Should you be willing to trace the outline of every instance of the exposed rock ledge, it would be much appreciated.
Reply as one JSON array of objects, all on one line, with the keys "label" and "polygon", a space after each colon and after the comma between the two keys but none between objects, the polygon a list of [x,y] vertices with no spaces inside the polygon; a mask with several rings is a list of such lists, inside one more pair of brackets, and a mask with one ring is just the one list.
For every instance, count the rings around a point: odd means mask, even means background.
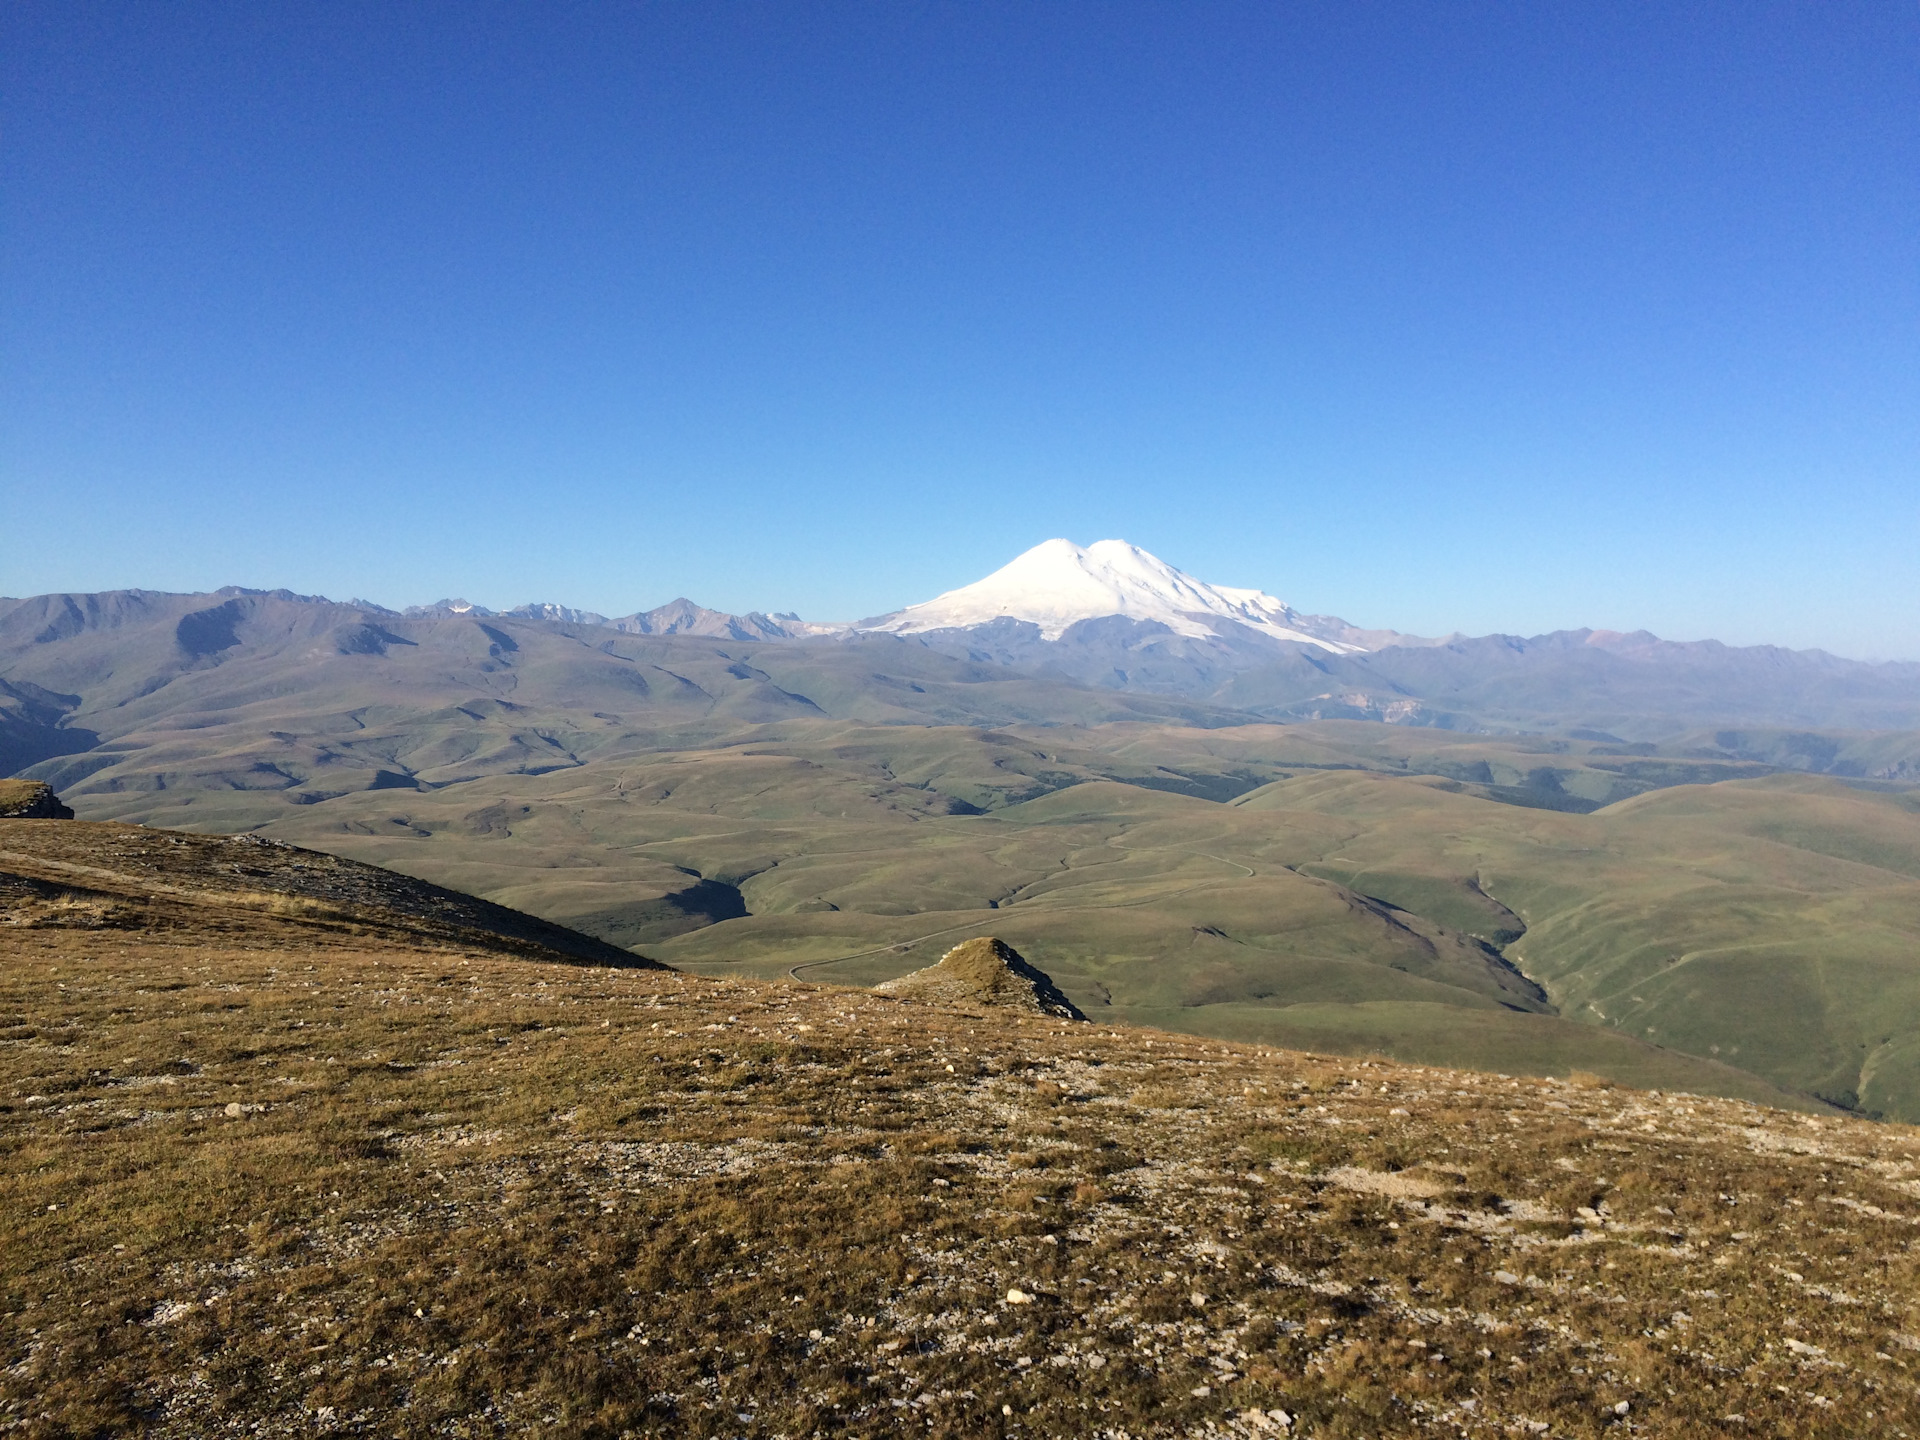
[{"label": "exposed rock ledge", "polygon": [[876,991],[903,998],[944,1005],[986,1005],[1073,1020],[1086,1020],[1084,1016],[1044,972],[1031,965],[1012,948],[998,938],[984,937],[966,941],[947,952],[937,964],[876,986]]},{"label": "exposed rock ledge", "polygon": [[42,782],[18,780],[0,780],[0,818],[73,820],[74,812],[62,802],[50,786]]}]

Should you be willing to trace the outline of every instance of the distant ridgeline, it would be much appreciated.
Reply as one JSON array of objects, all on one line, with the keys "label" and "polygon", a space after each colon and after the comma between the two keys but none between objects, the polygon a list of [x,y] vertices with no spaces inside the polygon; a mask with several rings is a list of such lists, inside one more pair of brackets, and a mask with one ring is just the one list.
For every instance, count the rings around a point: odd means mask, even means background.
[{"label": "distant ridgeline", "polygon": [[[1538,636],[1423,639],[1298,613],[1268,595],[1205,585],[1118,541],[1081,549],[1050,541],[976,586],[854,626],[813,625],[792,615],[724,614],[683,600],[616,619],[548,603],[495,612],[456,599],[396,612],[375,604],[231,588],[206,596],[127,591],[0,600],[0,774],[119,739],[124,721],[198,706],[232,679],[143,703],[195,673],[239,665],[254,686],[295,689],[331,710],[371,680],[369,660],[409,699],[458,703],[496,693],[528,708],[598,709],[675,724],[720,713],[751,723],[806,714],[897,723],[1048,724],[1140,719],[1203,726],[1344,719],[1477,733],[1542,735],[1673,756],[1896,780],[1920,778],[1907,755],[1820,731],[1920,730],[1920,663],[1859,663],[1827,654],[1582,630]],[[718,661],[723,674],[680,680],[678,666]],[[679,646],[633,648],[616,636],[683,641]],[[782,682],[770,689],[766,660],[778,652]],[[1051,573],[1065,565],[1080,589]]]},{"label": "distant ridgeline", "polygon": [[[233,588],[206,596],[127,591],[0,601],[0,773],[45,779],[78,796],[178,788],[274,792],[297,804],[368,788],[418,788],[502,773],[534,774],[575,765],[605,748],[721,738],[755,725],[830,719],[890,725],[1041,726],[1136,722],[1204,728],[1369,719],[1403,728],[1531,737],[1532,756],[1513,761],[1363,752],[1330,762],[1429,771],[1520,804],[1581,810],[1666,784],[1786,769],[1900,783],[1920,780],[1920,743],[1900,731],[1920,728],[1920,665],[1855,663],[1822,654],[1585,632],[1424,642],[1296,614],[1268,597],[1232,602],[1267,630],[1206,610],[1178,633],[1161,620],[1114,615],[1059,624],[1052,639],[1038,622],[1005,618],[954,628],[936,602],[853,628],[809,625],[792,616],[727,616],[682,601],[616,620],[544,604],[497,614],[455,600],[399,614],[373,605]],[[1367,741],[1362,752],[1430,750],[1434,742]],[[1221,782],[1160,777],[1177,788]]]}]

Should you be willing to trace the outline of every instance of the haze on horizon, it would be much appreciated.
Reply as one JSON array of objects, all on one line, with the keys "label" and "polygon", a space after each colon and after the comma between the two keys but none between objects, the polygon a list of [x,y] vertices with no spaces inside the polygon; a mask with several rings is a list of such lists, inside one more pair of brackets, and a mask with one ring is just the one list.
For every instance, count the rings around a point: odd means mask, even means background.
[{"label": "haze on horizon", "polygon": [[1043,539],[1123,537],[1213,585],[1262,589],[1305,611],[1421,634],[1595,627],[1920,659],[1920,10],[1875,5],[1634,7],[1130,5],[522,6],[140,7],[24,0],[0,17],[0,593],[251,585],[408,605],[457,594],[497,609],[540,599],[621,615],[685,594],[703,605],[847,621],[970,584]]}]

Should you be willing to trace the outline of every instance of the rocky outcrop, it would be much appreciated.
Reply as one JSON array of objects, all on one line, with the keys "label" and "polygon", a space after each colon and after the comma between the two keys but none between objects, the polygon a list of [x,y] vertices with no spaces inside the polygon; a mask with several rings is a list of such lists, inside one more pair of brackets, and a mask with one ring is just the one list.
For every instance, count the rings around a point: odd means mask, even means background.
[{"label": "rocky outcrop", "polygon": [[74,812],[62,802],[49,785],[38,781],[0,780],[0,818],[15,819],[74,819]]},{"label": "rocky outcrop", "polygon": [[947,952],[939,963],[874,987],[877,991],[902,998],[944,1005],[963,1006],[983,1005],[1074,1020],[1086,1018],[1044,972],[1031,965],[1011,947],[997,938],[984,937],[966,941]]}]

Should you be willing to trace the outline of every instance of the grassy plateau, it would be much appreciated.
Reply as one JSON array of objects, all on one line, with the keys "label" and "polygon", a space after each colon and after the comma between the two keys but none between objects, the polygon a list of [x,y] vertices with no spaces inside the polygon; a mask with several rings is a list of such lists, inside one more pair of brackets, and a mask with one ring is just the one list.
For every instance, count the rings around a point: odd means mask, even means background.
[{"label": "grassy plateau", "polygon": [[20,1435],[1145,1436],[1199,1435],[1909,1436],[1920,1424],[1919,1136],[1909,1128],[1691,1094],[1307,1054],[1140,1028],[914,1003],[838,986],[600,965],[589,939],[291,847],[73,821],[0,822],[0,1426]]},{"label": "grassy plateau", "polygon": [[[737,744],[599,760],[544,775],[487,777],[440,791],[371,790],[318,806],[280,806],[260,831],[454,885],[701,972],[873,984],[919,967],[969,935],[999,934],[1045,969],[1090,1016],[1228,1037],[1538,1074],[1587,1069],[1620,1081],[1778,1100],[1783,1089],[1874,1114],[1920,1117],[1920,812],[1910,791],[1876,791],[1826,777],[1774,776],[1659,788],[1586,812],[1511,805],[1440,774],[1332,765],[1329,742],[1383,727],[1249,727],[1207,732],[1121,724],[1062,733],[808,726]],[[1514,743],[1472,739],[1449,746],[1481,763]],[[158,813],[195,815],[200,800]]]}]

